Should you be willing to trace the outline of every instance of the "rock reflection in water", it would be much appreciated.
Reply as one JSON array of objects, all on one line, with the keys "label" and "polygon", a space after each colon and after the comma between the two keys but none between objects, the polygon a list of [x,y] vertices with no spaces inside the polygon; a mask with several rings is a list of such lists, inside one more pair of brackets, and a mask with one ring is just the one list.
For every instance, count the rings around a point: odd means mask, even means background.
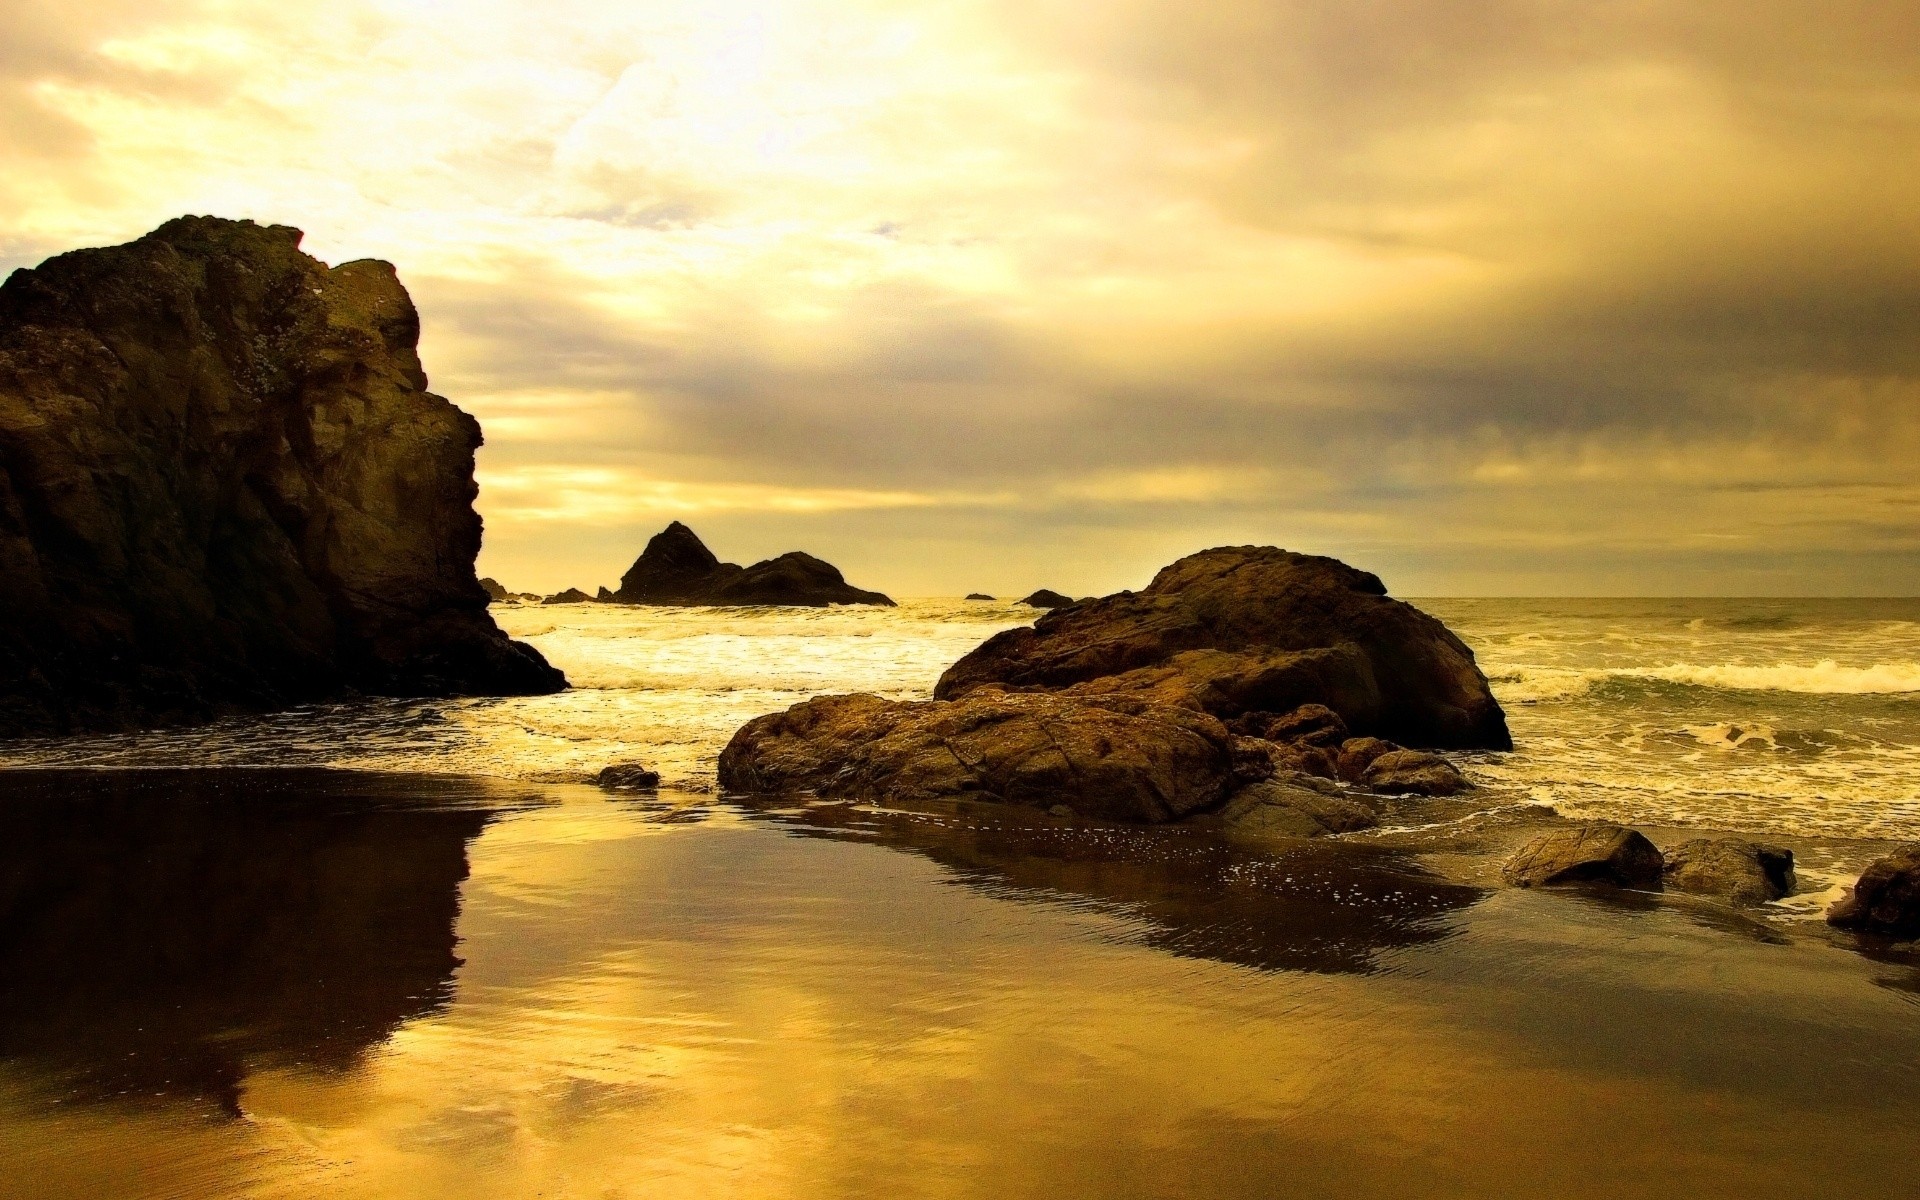
[{"label": "rock reflection in water", "polygon": [[241,1082],[252,1069],[287,1063],[344,1070],[404,1022],[445,1006],[457,958],[454,927],[470,842],[490,820],[485,793],[455,780],[423,781],[398,793],[420,797],[419,807],[394,808],[392,779],[325,772],[169,771],[98,773],[59,771],[0,774],[0,1056],[52,1091],[89,1100],[187,1099],[237,1115]]},{"label": "rock reflection in water", "polygon": [[919,854],[955,871],[959,879],[988,892],[1016,897],[1042,896],[1098,906],[1141,922],[1144,943],[1167,952],[1262,969],[1361,974],[1375,969],[1380,951],[1441,941],[1454,929],[1448,918],[1482,899],[1485,890],[1443,880],[1400,851],[1365,843],[1305,841],[1262,848],[1230,842],[1209,831],[1176,827],[1119,826],[1060,819],[1010,806],[966,804],[908,811],[819,802],[800,809],[748,802],[749,810],[811,835],[871,841]]}]

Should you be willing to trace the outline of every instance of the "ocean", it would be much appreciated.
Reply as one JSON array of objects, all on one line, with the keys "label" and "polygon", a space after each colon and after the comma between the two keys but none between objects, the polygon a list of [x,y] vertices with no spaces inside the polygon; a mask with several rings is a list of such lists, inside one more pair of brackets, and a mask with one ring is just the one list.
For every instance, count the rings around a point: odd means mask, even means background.
[{"label": "ocean", "polygon": [[[1920,951],[1830,931],[1819,909],[1868,857],[1920,829],[1920,601],[1446,599],[1421,602],[1473,646],[1509,713],[1517,750],[1463,758],[1480,788],[1431,834],[1375,831],[1276,847],[1239,844],[1201,829],[1120,827],[979,803],[893,808],[735,798],[713,792],[714,756],[741,721],[824,691],[924,697],[946,664],[1029,609],[932,599],[889,610],[695,610],[503,605],[496,615],[567,671],[577,688],[549,697],[325,706],[174,731],[0,745],[0,891],[0,1194],[9,1197],[635,1197],[1593,1197],[1910,1194],[1920,1108]],[[1639,823],[1663,845],[1716,828],[1783,840],[1799,856],[1801,895],[1750,913],[1678,895],[1501,888],[1496,862],[1536,806]],[[609,794],[585,782],[606,763],[638,760],[667,776],[659,796]]]}]

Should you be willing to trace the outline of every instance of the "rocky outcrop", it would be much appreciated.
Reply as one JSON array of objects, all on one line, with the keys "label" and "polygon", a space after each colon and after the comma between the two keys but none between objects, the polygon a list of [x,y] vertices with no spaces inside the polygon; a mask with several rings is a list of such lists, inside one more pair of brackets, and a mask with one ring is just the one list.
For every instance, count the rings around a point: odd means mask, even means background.
[{"label": "rocky outcrop", "polygon": [[496,580],[485,576],[478,581],[482,589],[487,595],[490,601],[504,601],[510,598],[511,594],[505,587]]},{"label": "rocky outcrop", "polygon": [[848,585],[838,568],[803,552],[792,552],[745,567],[720,561],[685,524],[675,521],[653,538],[610,596],[614,603],[687,606],[773,605],[822,607],[835,604],[863,604],[893,607],[893,601],[881,593],[861,590]]},{"label": "rocky outcrop", "polygon": [[1386,752],[1373,759],[1361,777],[1361,782],[1372,791],[1390,794],[1417,795],[1434,797],[1455,795],[1473,786],[1454,765],[1437,755],[1428,752],[1400,749]]},{"label": "rocky outcrop", "polygon": [[1271,768],[1236,757],[1234,738],[1219,721],[1192,710],[1146,704],[1126,712],[1055,696],[982,691],[957,701],[891,702],[869,695],[824,696],[754,720],[736,732],[718,761],[721,787],[753,793],[800,792],[858,801],[976,799],[1048,809],[1062,803],[1080,814],[1132,822],[1163,822],[1217,806],[1242,784],[1265,775]]},{"label": "rocky outcrop", "polygon": [[1729,838],[1690,840],[1666,852],[1663,881],[1667,889],[1721,898],[1737,905],[1757,906],[1788,895],[1794,887],[1793,853],[1785,848]]},{"label": "rocky outcrop", "polygon": [[1844,898],[1829,908],[1826,920],[1835,926],[1898,939],[1920,938],[1920,843],[1911,843],[1870,864]]},{"label": "rocky outcrop", "polygon": [[1600,824],[1553,831],[1528,841],[1505,865],[1502,874],[1509,883],[1523,888],[1597,882],[1632,888],[1657,889],[1660,885],[1664,862],[1660,851],[1642,833],[1619,826]]},{"label": "rocky outcrop", "polygon": [[1437,620],[1387,595],[1379,578],[1336,561],[1267,547],[1229,547],[1200,552],[1166,567],[1145,590],[1080,602],[1048,613],[1031,627],[1001,632],[950,668],[939,682],[935,697],[954,700],[986,687],[1088,694],[1136,693],[1160,702],[1193,705],[1228,720],[1255,711],[1281,713],[1311,702],[1334,710],[1352,731],[1414,746],[1511,749],[1506,721],[1469,649]]},{"label": "rocky outcrop", "polygon": [[993,601],[997,598],[988,594],[975,592],[967,594],[964,599],[970,601]]},{"label": "rocky outcrop", "polygon": [[208,218],[181,218],[128,245],[63,254],[0,285],[0,652],[0,734],[141,725],[328,697],[350,690],[401,695],[552,692],[566,683],[533,649],[508,640],[493,623],[473,567],[481,536],[473,471],[479,425],[428,387],[415,350],[419,319],[391,264],[366,259],[330,268],[299,251],[299,230]]},{"label": "rocky outcrop", "polygon": [[1074,604],[1074,599],[1052,590],[1042,588],[1021,599],[1020,603],[1030,606],[1047,609],[1055,609]]},{"label": "rocky outcrop", "polygon": [[570,588],[560,592],[543,598],[542,603],[548,605],[592,603],[595,599],[580,588]]}]

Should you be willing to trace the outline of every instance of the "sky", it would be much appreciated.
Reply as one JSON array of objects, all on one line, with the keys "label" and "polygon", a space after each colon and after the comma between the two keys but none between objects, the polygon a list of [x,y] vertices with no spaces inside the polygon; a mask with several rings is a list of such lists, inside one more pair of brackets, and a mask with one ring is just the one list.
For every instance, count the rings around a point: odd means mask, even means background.
[{"label": "sky", "polygon": [[1920,576],[1920,4],[1909,0],[1340,0],[1104,0],[762,0],[335,0],[3,0],[0,25],[0,271],[79,246],[124,242],[183,212],[296,225],[322,260],[390,259],[420,306],[432,386],[481,419],[482,572],[527,591],[614,584],[650,534],[680,518],[735,562],[803,548],[837,563],[857,585],[909,596],[1137,587],[1181,553],[1249,541],[1335,555],[1381,574],[1397,594],[1916,594]]}]

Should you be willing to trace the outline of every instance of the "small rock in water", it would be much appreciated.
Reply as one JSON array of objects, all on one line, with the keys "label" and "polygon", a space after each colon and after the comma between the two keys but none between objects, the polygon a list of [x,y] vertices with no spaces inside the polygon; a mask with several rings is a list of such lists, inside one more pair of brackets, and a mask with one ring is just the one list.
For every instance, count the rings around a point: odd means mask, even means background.
[{"label": "small rock in water", "polygon": [[1448,796],[1469,789],[1472,785],[1452,763],[1437,755],[1421,751],[1394,750],[1377,756],[1366,769],[1361,781],[1370,789],[1384,793]]},{"label": "small rock in water", "polygon": [[1905,940],[1920,937],[1920,843],[1911,843],[1870,864],[1846,896],[1828,909],[1827,921],[1836,926]]},{"label": "small rock in water", "polygon": [[969,601],[992,601],[997,598],[988,594],[975,592],[966,595],[965,599]]},{"label": "small rock in water", "polygon": [[1534,887],[1587,882],[1609,883],[1625,887],[1658,888],[1665,862],[1661,853],[1642,833],[1619,826],[1600,824],[1550,832],[1527,843],[1507,862],[1502,875],[1513,886]]},{"label": "small rock in water", "polygon": [[1349,738],[1340,745],[1336,758],[1337,776],[1345,781],[1356,784],[1364,782],[1367,771],[1376,759],[1388,753],[1403,749],[1394,743],[1375,737]]},{"label": "small rock in water", "polygon": [[1761,905],[1789,894],[1794,886],[1793,856],[1791,850],[1737,839],[1695,839],[1682,844],[1667,852],[1663,880],[1665,886],[1675,890],[1720,897],[1739,905]]},{"label": "small rock in water", "polygon": [[1042,588],[1024,598],[1021,603],[1034,607],[1050,609],[1063,607],[1074,603],[1072,598],[1051,590]]},{"label": "small rock in water", "polygon": [[608,765],[600,772],[595,781],[600,787],[611,790],[634,791],[651,791],[657,789],[660,782],[659,773],[638,763]]}]

